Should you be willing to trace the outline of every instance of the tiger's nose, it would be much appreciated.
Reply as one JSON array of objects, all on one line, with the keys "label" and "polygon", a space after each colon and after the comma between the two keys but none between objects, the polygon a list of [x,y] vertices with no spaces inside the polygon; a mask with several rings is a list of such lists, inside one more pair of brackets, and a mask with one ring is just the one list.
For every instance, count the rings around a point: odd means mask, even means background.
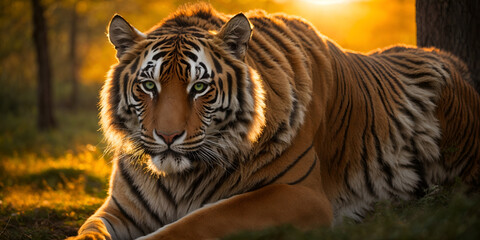
[{"label": "tiger's nose", "polygon": [[184,133],[184,131],[180,132],[169,133],[165,133],[160,131],[155,130],[156,134],[168,145],[170,145]]}]

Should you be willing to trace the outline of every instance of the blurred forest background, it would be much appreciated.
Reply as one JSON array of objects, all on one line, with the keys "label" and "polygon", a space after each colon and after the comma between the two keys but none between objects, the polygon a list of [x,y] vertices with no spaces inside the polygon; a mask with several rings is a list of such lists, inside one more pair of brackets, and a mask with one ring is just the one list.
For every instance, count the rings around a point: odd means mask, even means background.
[{"label": "blurred forest background", "polygon": [[[37,126],[38,102],[37,65],[35,47],[33,39],[32,0],[1,0],[0,5],[0,225],[0,239],[60,239],[74,234],[79,227],[101,204],[106,196],[110,171],[110,156],[104,152],[105,146],[98,124],[98,94],[110,65],[116,62],[115,51],[108,41],[106,35],[106,26],[114,13],[119,13],[138,29],[145,31],[172,12],[180,5],[192,1],[180,0],[135,0],[42,0],[46,22],[51,66],[54,127],[47,130],[40,130]],[[365,52],[398,43],[416,45],[415,0],[209,0],[218,11],[232,14],[257,8],[272,12],[283,12],[301,16],[314,24],[321,33],[337,42],[344,48]],[[426,202],[391,206],[361,227],[372,225],[368,230],[355,230],[359,239],[366,238],[376,231],[377,237],[394,232],[399,233],[412,225],[401,225],[417,213],[418,206],[426,210],[420,228],[435,230],[434,225],[424,219],[443,217],[429,214],[427,210],[450,203],[466,211],[470,209],[480,209],[477,201],[463,201],[443,197],[454,190],[435,190],[431,191],[434,197]],[[275,231],[243,236],[247,239],[282,239],[299,232],[288,227]],[[334,238],[345,238],[340,228]],[[458,221],[465,221],[464,215],[455,215]],[[452,236],[441,233],[438,239]],[[390,226],[378,230],[378,224]],[[357,225],[346,225],[347,230]],[[317,232],[312,236],[325,236]]]}]

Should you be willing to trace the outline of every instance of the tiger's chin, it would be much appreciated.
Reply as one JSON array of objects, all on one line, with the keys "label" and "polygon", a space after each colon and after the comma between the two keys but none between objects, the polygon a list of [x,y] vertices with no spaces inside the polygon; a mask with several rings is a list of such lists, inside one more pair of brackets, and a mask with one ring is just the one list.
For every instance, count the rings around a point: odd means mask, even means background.
[{"label": "tiger's chin", "polygon": [[192,167],[192,163],[189,159],[182,155],[164,154],[161,154],[152,156],[149,162],[150,169],[159,174],[163,175],[176,174],[184,172]]}]

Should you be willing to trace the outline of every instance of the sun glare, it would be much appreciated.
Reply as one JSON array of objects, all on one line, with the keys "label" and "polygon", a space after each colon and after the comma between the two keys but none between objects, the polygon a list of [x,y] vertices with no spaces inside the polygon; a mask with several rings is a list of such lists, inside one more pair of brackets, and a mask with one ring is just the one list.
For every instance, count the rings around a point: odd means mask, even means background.
[{"label": "sun glare", "polygon": [[365,1],[369,1],[367,0],[301,0],[307,3],[309,3],[319,5],[325,5],[342,4],[354,2]]}]

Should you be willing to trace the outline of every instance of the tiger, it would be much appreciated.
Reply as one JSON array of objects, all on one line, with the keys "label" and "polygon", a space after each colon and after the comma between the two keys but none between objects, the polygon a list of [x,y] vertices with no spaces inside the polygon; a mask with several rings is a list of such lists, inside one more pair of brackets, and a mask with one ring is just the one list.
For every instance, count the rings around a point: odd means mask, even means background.
[{"label": "tiger", "polygon": [[119,15],[114,15],[108,26],[108,38],[115,48],[118,63],[112,66],[101,92],[100,107],[101,127],[113,153],[113,165],[108,196],[103,205],[81,226],[75,239],[214,239],[241,231],[258,230],[287,223],[301,230],[341,224],[345,218],[361,221],[377,201],[421,198],[430,187],[460,180],[472,186],[478,186],[480,171],[480,97],[470,83],[470,75],[464,63],[452,54],[437,49],[398,45],[364,54],[343,49],[332,40],[320,34],[312,25],[302,18],[281,13],[271,14],[258,10],[229,15],[218,12],[209,4],[200,3],[181,7],[147,32],[141,32]]}]

